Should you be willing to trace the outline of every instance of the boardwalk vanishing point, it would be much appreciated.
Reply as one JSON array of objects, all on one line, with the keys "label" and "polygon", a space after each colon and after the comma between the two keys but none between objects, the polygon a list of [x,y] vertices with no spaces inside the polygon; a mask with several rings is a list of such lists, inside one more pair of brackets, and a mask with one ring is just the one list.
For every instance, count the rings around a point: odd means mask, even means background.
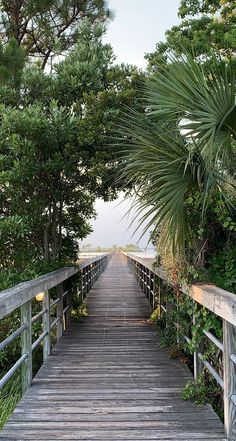
[{"label": "boardwalk vanishing point", "polygon": [[9,420],[0,434],[0,440],[5,441],[45,440],[49,441],[76,440],[111,441],[148,441],[152,440],[219,441],[225,440],[223,425],[209,405],[198,407],[191,401],[182,401],[181,392],[185,384],[192,377],[186,365],[177,360],[170,359],[167,352],[159,347],[155,330],[148,321],[151,311],[148,301],[141,290],[127,265],[125,258],[121,254],[115,253],[107,268],[87,296],[89,316],[82,322],[74,322],[59,341],[51,356],[46,360]]}]

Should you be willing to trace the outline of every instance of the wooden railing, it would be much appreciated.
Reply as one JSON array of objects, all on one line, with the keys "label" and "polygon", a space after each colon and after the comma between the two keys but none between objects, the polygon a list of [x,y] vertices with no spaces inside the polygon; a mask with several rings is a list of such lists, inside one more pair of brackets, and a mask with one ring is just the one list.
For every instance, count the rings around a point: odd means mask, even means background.
[{"label": "wooden railing", "polygon": [[[181,287],[182,294],[189,297],[200,305],[213,313],[222,320],[223,341],[220,341],[213,333],[203,329],[202,334],[215,345],[222,354],[223,377],[206,358],[201,350],[201,344],[199,344],[199,348],[195,351],[193,359],[194,363],[194,376],[197,377],[205,367],[215,379],[219,385],[223,389],[224,403],[224,418],[226,435],[229,441],[236,441],[236,295],[219,288],[212,285],[193,285],[190,287]],[[168,308],[166,303],[164,304],[162,297],[162,286],[172,285],[167,279],[165,272],[160,268],[154,268],[152,264],[131,254],[123,253],[127,259],[129,265],[141,287],[152,305],[153,309],[159,308],[159,312],[168,315]],[[182,338],[191,344],[191,336],[184,335],[181,331],[179,323],[175,323],[177,339]],[[192,316],[192,324],[196,323],[196,317]]]},{"label": "wooden railing", "polygon": [[[0,380],[0,389],[2,389],[7,382],[16,372],[21,366],[22,372],[22,388],[24,392],[28,388],[32,381],[32,356],[33,352],[41,343],[43,346],[43,360],[45,361],[51,353],[52,347],[52,331],[55,335],[54,340],[57,341],[62,335],[64,330],[69,327],[71,319],[71,309],[72,305],[71,300],[71,282],[73,277],[79,272],[81,276],[76,287],[76,295],[81,302],[85,299],[86,295],[104,270],[110,258],[110,253],[96,258],[86,260],[76,267],[68,267],[60,269],[26,282],[17,285],[9,289],[0,292],[0,320],[19,308],[20,308],[21,324],[15,331],[0,343],[0,351],[3,350],[17,338],[21,336],[21,356]],[[32,325],[40,319],[42,323],[42,332],[36,340],[32,341]],[[36,298],[43,303],[40,311],[32,317],[32,301]]]}]

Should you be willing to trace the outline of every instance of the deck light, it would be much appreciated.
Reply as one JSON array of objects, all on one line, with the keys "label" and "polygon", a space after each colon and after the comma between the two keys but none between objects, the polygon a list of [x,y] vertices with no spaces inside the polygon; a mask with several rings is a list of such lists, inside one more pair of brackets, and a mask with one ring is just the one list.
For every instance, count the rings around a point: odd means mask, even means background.
[{"label": "deck light", "polygon": [[38,293],[36,296],[36,300],[40,302],[41,301],[43,301],[44,297],[44,292],[40,292],[42,293]]}]

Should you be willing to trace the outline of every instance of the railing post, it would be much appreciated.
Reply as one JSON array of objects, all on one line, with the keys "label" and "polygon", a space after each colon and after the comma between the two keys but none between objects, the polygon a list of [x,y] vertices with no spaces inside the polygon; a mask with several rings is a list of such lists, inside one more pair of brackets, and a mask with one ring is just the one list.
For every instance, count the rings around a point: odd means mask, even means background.
[{"label": "railing post", "polygon": [[146,272],[147,270],[145,266],[142,267],[143,275],[143,290],[146,296],[147,297],[148,297],[147,290],[147,274]]},{"label": "railing post", "polygon": [[143,291],[144,284],[143,283],[143,274],[142,265],[138,263],[139,271],[139,283]]},{"label": "railing post", "polygon": [[95,282],[95,266],[96,265],[92,264],[91,271],[91,286],[93,286]]},{"label": "railing post", "polygon": [[84,270],[83,268],[80,274],[81,279],[80,280],[80,298],[81,302],[83,302],[84,294]]},{"label": "railing post", "polygon": [[32,381],[32,321],[31,323],[32,317],[32,313],[31,300],[21,306],[21,325],[26,324],[28,328],[24,330],[21,336],[21,351],[22,355],[27,354],[27,358],[24,362],[22,366],[22,388],[23,394],[30,385]]},{"label": "railing post", "polygon": [[45,291],[43,300],[42,304],[43,310],[45,307],[46,311],[43,317],[43,332],[47,333],[44,339],[43,350],[43,360],[45,361],[51,353],[51,343],[50,316],[50,300],[49,291]]},{"label": "railing post", "polygon": [[155,288],[156,290],[155,283],[155,276],[153,272],[151,270],[150,275],[150,292],[152,295],[152,306],[154,310],[156,307]]},{"label": "railing post", "polygon": [[95,262],[93,265],[93,285],[97,280],[97,266]]},{"label": "railing post", "polygon": [[105,268],[104,269],[105,263],[104,259],[101,259],[100,264],[100,274],[102,274],[102,273]]},{"label": "railing post", "polygon": [[58,318],[57,327],[57,339],[58,341],[61,337],[63,333],[63,285],[62,283],[57,286],[57,294],[59,301],[57,304],[57,320]]},{"label": "railing post", "polygon": [[137,274],[137,281],[140,286],[141,286],[140,277],[140,267],[138,262],[136,262]]},{"label": "railing post", "polygon": [[92,286],[92,277],[91,279],[92,275],[92,264],[90,264],[88,268],[88,290],[89,292]]},{"label": "railing post", "polygon": [[160,318],[162,315],[162,299],[161,295],[162,289],[162,282],[160,278],[158,278],[158,303]]},{"label": "railing post", "polygon": [[84,300],[86,298],[87,288],[87,273],[86,266],[83,270],[83,296],[82,300]]},{"label": "railing post", "polygon": [[[203,372],[204,366],[203,362],[201,360],[198,355],[199,352],[204,352],[202,343],[201,342],[195,350],[193,355],[194,371],[194,377],[195,379]],[[196,318],[194,313],[193,315],[193,325],[197,324],[196,323]]]},{"label": "railing post", "polygon": [[165,305],[166,312],[165,310],[166,317],[166,321],[165,319],[166,328],[168,328],[168,321],[169,317],[168,315],[169,311],[168,298],[168,291],[166,288],[165,297],[166,297],[165,302],[166,300]]},{"label": "railing post", "polygon": [[86,273],[84,274],[86,274],[85,278],[86,282],[86,296],[89,290],[89,271],[87,266],[86,268]]},{"label": "railing post", "polygon": [[82,274],[83,280],[83,292],[82,301],[86,298],[87,286],[87,279],[86,266],[83,270],[83,276]]},{"label": "railing post", "polygon": [[178,293],[177,291],[176,300],[176,340],[178,347],[180,343],[180,331],[179,314],[179,302]]},{"label": "railing post", "polygon": [[99,267],[99,276],[100,276],[103,270],[103,260],[101,260],[103,259],[99,260],[99,265],[98,263]]},{"label": "railing post", "polygon": [[151,302],[151,287],[150,272],[148,268],[146,268],[146,282],[147,294],[149,302]]},{"label": "railing post", "polygon": [[224,357],[224,418],[226,434],[228,440],[233,441],[236,439],[236,407],[234,401],[236,398],[236,365],[233,360],[236,353],[236,327],[227,321],[223,319],[223,335]]},{"label": "railing post", "polygon": [[72,295],[71,288],[69,288],[69,290],[65,297],[65,307],[67,307],[68,308],[65,313],[65,324],[64,328],[65,330],[69,328],[71,323],[71,317],[72,299]]}]

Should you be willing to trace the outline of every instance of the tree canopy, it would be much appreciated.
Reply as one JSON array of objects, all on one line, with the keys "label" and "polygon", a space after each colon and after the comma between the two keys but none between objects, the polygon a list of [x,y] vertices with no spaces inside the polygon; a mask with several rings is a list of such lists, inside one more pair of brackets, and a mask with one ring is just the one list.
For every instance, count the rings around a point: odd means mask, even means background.
[{"label": "tree canopy", "polygon": [[[125,166],[122,178],[135,183],[136,191],[136,204],[142,216],[142,222],[149,218],[146,230],[152,226],[154,235],[161,232],[167,249],[171,249],[174,256],[181,257],[191,254],[196,260],[198,255],[204,255],[209,248],[213,251],[219,242],[219,237],[224,241],[227,235],[225,229],[229,228],[228,234],[232,241],[235,230],[235,184],[236,108],[235,104],[236,86],[233,65],[221,66],[209,76],[209,68],[202,66],[190,56],[176,58],[173,54],[169,63],[164,65],[161,70],[144,87],[144,101],[146,115],[134,109],[124,121],[125,133],[124,143],[128,146],[124,156]],[[212,221],[215,226],[212,232]]]},{"label": "tree canopy", "polygon": [[91,24],[87,18],[80,27],[78,35],[79,39],[72,52],[62,61],[56,64],[52,75],[33,65],[20,66],[20,89],[4,82],[0,87],[2,102],[0,110],[1,119],[0,134],[0,159],[1,163],[0,186],[1,211],[0,215],[1,266],[3,268],[24,268],[30,263],[43,261],[72,260],[76,259],[78,248],[78,240],[84,237],[90,232],[89,219],[95,215],[93,204],[96,197],[102,197],[106,200],[114,198],[118,189],[114,179],[117,161],[117,151],[114,146],[113,134],[115,121],[125,105],[130,106],[135,104],[141,73],[134,67],[113,64],[114,56],[111,46],[103,43],[102,38],[106,28],[100,23]]},{"label": "tree canopy", "polygon": [[22,70],[24,66],[25,62],[25,50],[18,46],[16,40],[13,38],[11,38],[8,43],[4,45],[0,43],[0,83],[5,86],[14,87],[19,86]]},{"label": "tree canopy", "polygon": [[208,58],[214,53],[219,55],[226,60],[235,60],[236,54],[236,4],[235,0],[228,1],[226,0],[181,0],[178,13],[181,20],[179,25],[174,26],[169,30],[166,31],[166,41],[157,43],[155,52],[145,55],[149,63],[149,69],[155,72],[163,61],[167,61],[169,51],[179,54],[188,52],[193,54],[197,57],[201,57],[201,61]]},{"label": "tree canopy", "polygon": [[7,42],[12,38],[16,39],[17,44],[24,48],[26,52],[29,56],[41,59],[41,65],[43,69],[48,61],[53,59],[55,55],[59,55],[71,49],[78,39],[79,26],[85,17],[89,18],[90,23],[98,19],[103,20],[110,16],[110,12],[106,4],[106,0],[41,0],[37,1],[33,0],[0,0],[0,31],[3,42]]}]

